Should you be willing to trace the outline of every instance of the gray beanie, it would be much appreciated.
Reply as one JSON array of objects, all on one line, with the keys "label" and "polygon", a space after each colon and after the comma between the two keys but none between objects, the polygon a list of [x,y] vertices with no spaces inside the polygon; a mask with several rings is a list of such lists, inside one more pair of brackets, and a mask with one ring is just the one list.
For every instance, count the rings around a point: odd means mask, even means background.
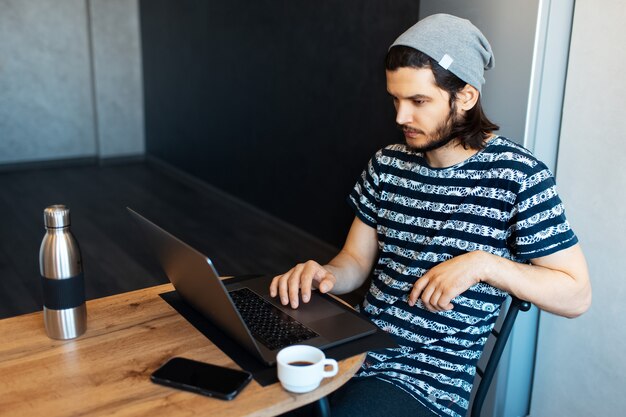
[{"label": "gray beanie", "polygon": [[467,83],[473,86],[480,92],[482,86],[485,82],[484,71],[490,69],[494,66],[494,57],[489,42],[481,32],[468,20],[446,14],[435,14],[422,19],[397,38],[391,46],[401,45],[411,47],[426,54],[436,61],[439,65],[448,70]]}]

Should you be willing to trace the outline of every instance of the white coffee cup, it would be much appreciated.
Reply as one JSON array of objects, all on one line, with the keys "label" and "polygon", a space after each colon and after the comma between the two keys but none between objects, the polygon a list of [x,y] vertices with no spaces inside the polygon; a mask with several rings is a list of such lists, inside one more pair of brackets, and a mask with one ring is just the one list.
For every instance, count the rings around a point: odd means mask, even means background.
[{"label": "white coffee cup", "polygon": [[[284,388],[288,391],[296,393],[303,393],[311,391],[317,388],[320,385],[322,378],[335,376],[338,371],[338,364],[336,360],[332,359],[327,359],[324,354],[320,349],[306,345],[292,345],[281,350],[277,356],[277,368],[278,378]],[[327,366],[333,367],[328,371],[324,368]]]}]

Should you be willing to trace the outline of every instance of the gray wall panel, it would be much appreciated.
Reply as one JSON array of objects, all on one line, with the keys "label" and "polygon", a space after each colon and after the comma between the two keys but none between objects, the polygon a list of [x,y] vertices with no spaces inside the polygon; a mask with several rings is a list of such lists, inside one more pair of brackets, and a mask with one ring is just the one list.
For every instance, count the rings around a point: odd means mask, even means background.
[{"label": "gray wall panel", "polygon": [[90,83],[90,69],[87,36],[86,11],[84,0],[40,0],[32,3],[16,0],[0,0],[0,163],[87,156],[94,155],[96,151]]},{"label": "gray wall panel", "polygon": [[92,38],[94,66],[99,152],[100,157],[140,154],[144,153],[144,132],[141,54],[137,0],[90,0]]},{"label": "gray wall panel", "polygon": [[139,28],[137,0],[0,0],[0,165],[34,161],[87,157],[109,157],[143,154],[144,148],[143,97]]}]

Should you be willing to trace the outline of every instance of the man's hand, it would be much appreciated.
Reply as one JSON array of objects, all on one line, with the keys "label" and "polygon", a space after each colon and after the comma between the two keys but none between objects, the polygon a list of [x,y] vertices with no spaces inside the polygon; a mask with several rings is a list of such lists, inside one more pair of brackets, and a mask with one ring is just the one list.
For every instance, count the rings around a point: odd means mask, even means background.
[{"label": "man's hand", "polygon": [[531,259],[529,263],[520,263],[495,255],[480,251],[471,252],[450,259],[434,267],[417,280],[409,296],[408,303],[413,307],[419,297],[427,308],[432,311],[443,311],[452,309],[451,300],[479,282],[483,282],[529,302],[543,310],[566,317],[577,317],[590,307],[592,294],[586,262],[581,247],[577,244],[573,246],[543,257]]},{"label": "man's hand", "polygon": [[308,261],[308,262],[297,265],[286,273],[278,276],[274,277],[270,285],[270,297],[280,296],[280,300],[283,305],[291,304],[291,308],[297,308],[299,304],[299,297],[301,296],[303,302],[306,303],[310,300],[312,288],[318,288],[321,293],[325,293],[331,290],[334,286],[336,282],[336,278],[333,273],[326,269],[315,261]]},{"label": "man's hand", "polygon": [[471,252],[453,258],[443,262],[428,271],[416,281],[410,294],[408,300],[409,306],[414,306],[418,299],[421,299],[425,307],[432,312],[453,310],[452,299],[464,292],[472,286],[480,281],[480,271],[482,271],[482,266],[481,252]]},{"label": "man's hand", "polygon": [[314,261],[310,261],[297,265],[286,273],[275,277],[271,282],[269,290],[272,297],[280,296],[280,300],[283,305],[291,304],[294,309],[298,307],[301,295],[302,302],[307,303],[311,300],[311,288],[318,288],[321,293],[326,293],[332,290],[334,294],[342,294],[352,291],[361,286],[368,276],[378,253],[378,245],[376,229],[366,224],[357,217],[355,217],[342,250],[327,264],[323,266]]}]

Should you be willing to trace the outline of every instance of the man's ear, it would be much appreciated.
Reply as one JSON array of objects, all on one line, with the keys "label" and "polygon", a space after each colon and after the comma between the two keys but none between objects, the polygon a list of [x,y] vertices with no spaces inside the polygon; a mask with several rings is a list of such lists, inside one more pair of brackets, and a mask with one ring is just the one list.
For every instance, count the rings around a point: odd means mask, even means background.
[{"label": "man's ear", "polygon": [[457,108],[461,110],[467,111],[473,108],[476,104],[479,98],[480,94],[476,88],[468,84],[466,84],[464,88],[459,91],[456,96]]}]

